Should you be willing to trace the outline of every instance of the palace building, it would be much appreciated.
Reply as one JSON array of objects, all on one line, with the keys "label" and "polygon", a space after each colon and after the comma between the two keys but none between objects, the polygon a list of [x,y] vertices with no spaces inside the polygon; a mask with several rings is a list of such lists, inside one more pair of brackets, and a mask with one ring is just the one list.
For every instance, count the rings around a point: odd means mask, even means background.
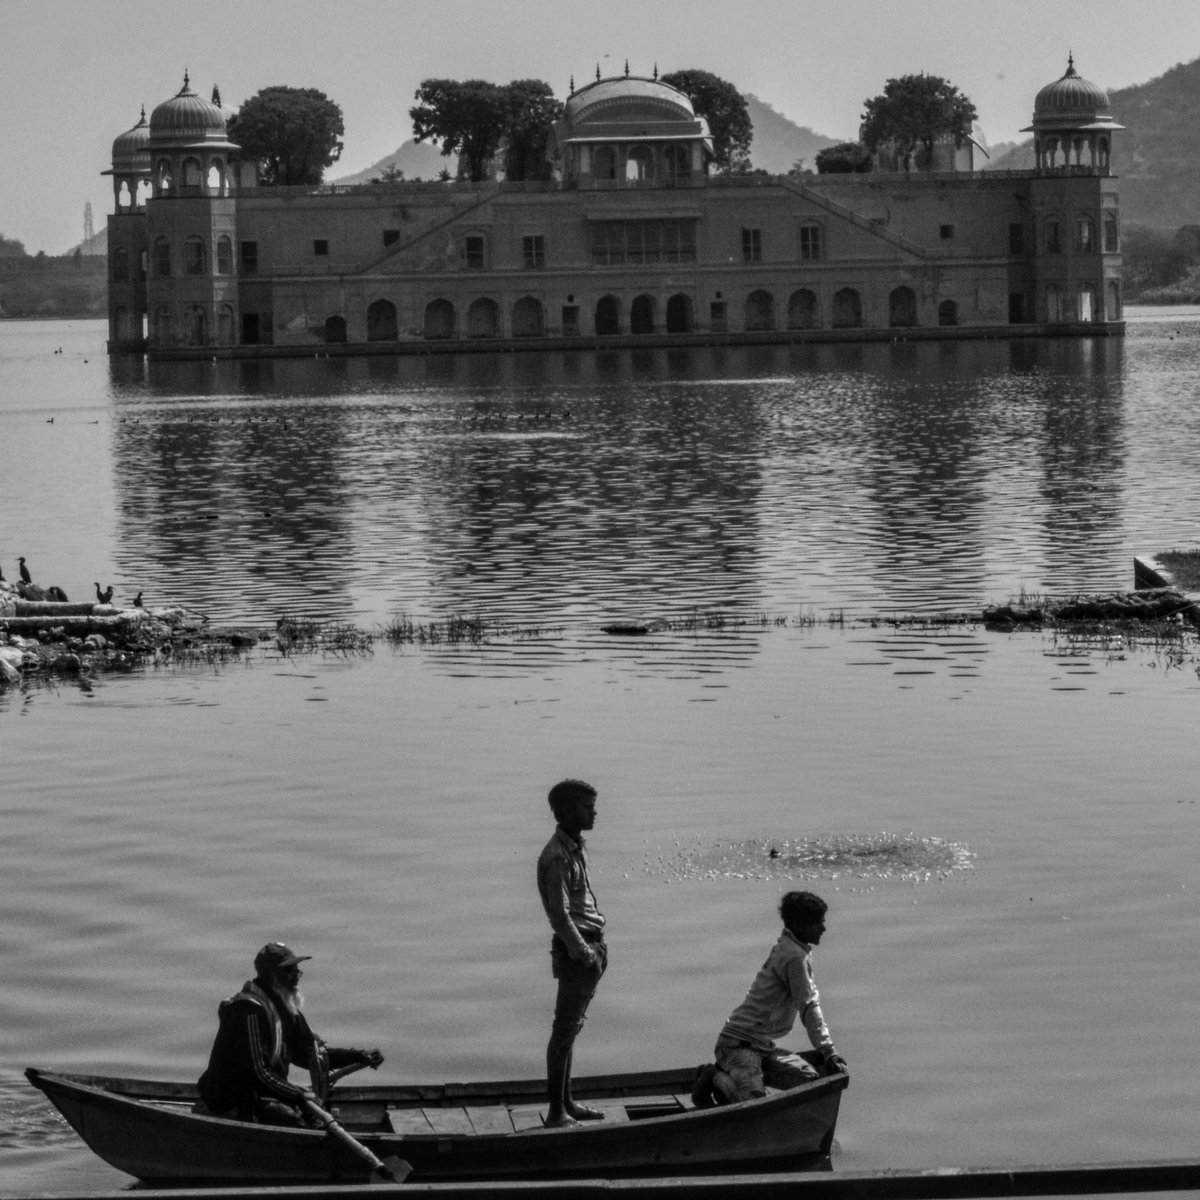
[{"label": "palace building", "polygon": [[975,171],[971,146],[947,157],[952,170],[785,176],[711,174],[712,137],[687,96],[655,77],[604,77],[571,92],[552,138],[556,178],[546,182],[400,182],[353,186],[263,187],[225,130],[231,111],[185,86],[113,142],[111,171],[116,209],[108,220],[110,350],[163,358],[454,351],[638,344],[679,344],[934,337],[1120,334],[1121,330],[1119,189],[1112,171],[1114,122],[1105,90],[1078,77],[1071,61],[1065,74],[1038,92],[1031,123],[1037,161],[1031,171]]}]

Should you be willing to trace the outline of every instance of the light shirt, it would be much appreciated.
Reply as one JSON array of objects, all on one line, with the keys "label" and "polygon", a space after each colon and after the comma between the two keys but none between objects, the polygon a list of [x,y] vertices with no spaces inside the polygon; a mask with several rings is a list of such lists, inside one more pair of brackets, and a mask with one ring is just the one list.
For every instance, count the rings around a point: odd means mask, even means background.
[{"label": "light shirt", "polygon": [[555,832],[540,854],[537,866],[537,883],[543,906],[553,931],[566,945],[571,958],[578,960],[588,958],[587,943],[599,940],[606,921],[598,909],[588,874],[588,862],[584,839],[575,840],[561,826],[557,826]]},{"label": "light shirt", "polygon": [[812,947],[785,929],[754,980],[743,1001],[731,1014],[720,1036],[747,1043],[756,1049],[767,1052],[775,1048],[775,1040],[790,1034],[798,1015],[804,1025],[813,1047],[819,1051],[832,1051],[833,1043],[820,1007],[820,997],[813,980],[811,958]]}]

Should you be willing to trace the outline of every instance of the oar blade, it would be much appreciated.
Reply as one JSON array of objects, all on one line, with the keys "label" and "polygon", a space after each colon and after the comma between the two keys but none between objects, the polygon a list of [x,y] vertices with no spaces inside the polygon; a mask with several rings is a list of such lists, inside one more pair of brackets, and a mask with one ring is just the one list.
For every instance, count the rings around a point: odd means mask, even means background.
[{"label": "oar blade", "polygon": [[381,1160],[379,1165],[372,1170],[369,1182],[394,1184],[403,1183],[411,1173],[413,1169],[410,1163],[400,1157],[393,1155]]}]

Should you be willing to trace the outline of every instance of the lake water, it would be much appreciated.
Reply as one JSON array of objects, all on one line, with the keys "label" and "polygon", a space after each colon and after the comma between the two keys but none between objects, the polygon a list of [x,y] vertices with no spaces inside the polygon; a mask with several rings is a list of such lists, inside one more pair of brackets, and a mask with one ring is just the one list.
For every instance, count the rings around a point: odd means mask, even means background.
[{"label": "lake water", "polygon": [[[596,890],[610,922],[612,961],[575,1056],[577,1073],[702,1062],[775,937],[780,891],[809,886],[830,900],[829,931],[814,960],[828,1020],[850,1067],[834,1169],[1074,1162],[1193,1156],[1200,1087],[1196,1018],[1198,670],[1194,651],[887,620],[893,615],[972,612],[1020,593],[1129,589],[1135,552],[1196,546],[1200,491],[1200,323],[1194,312],[1132,313],[1126,339],[151,365],[108,362],[101,323],[0,323],[0,566],[11,580],[23,554],[38,580],[86,600],[94,584],[267,627],[284,612],[343,619],[365,628],[474,615],[505,626],[491,641],[288,658],[266,647],[231,666],[176,667],[0,691],[3,794],[0,1049],[0,1189],[7,1195],[125,1185],[127,1178],[94,1159],[20,1075],[26,1065],[193,1079],[205,1063],[218,1001],[241,984],[257,946],[276,936],[315,956],[304,975],[312,1023],[335,1044],[380,1045],[385,1080],[539,1075],[553,994],[532,865],[551,827],[544,792],[564,774],[589,778],[602,792],[592,846]],[[900,853],[869,869],[840,859],[782,879],[766,849],[884,844],[897,836]],[[602,624],[661,619],[667,626],[642,639],[608,637]]]}]

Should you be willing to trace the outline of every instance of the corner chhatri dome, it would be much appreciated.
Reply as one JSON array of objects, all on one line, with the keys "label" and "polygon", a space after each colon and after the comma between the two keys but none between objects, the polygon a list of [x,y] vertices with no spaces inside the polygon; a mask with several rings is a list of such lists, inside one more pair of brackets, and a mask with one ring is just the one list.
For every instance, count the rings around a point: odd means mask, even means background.
[{"label": "corner chhatri dome", "polygon": [[150,131],[143,105],[139,122],[130,129],[120,134],[113,142],[111,159],[114,170],[124,172],[149,171],[150,165],[149,145]]},{"label": "corner chhatri dome", "polygon": [[183,87],[174,97],[160,104],[153,110],[149,124],[149,139],[155,143],[164,142],[225,140],[227,111],[193,92],[185,70]]},{"label": "corner chhatri dome", "polygon": [[1103,127],[1118,128],[1111,115],[1109,96],[1105,89],[1079,76],[1074,67],[1073,55],[1069,55],[1067,70],[1059,79],[1041,88],[1035,99],[1032,129],[1069,128],[1081,129]]}]

